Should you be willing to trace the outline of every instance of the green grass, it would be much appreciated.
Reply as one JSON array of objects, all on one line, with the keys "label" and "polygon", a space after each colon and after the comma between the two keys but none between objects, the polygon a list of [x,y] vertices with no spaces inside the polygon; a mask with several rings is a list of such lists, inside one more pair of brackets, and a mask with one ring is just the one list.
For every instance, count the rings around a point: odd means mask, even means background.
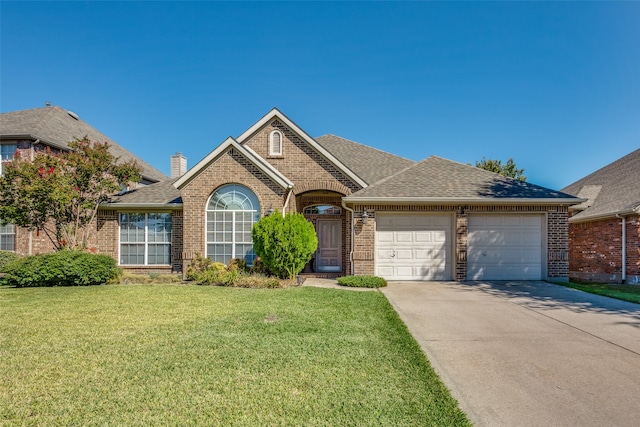
[{"label": "green grass", "polygon": [[469,425],[468,421],[430,366],[420,348],[383,295],[377,292],[354,292],[313,288],[262,290],[174,285],[99,286],[95,287],[0,289],[0,425],[225,425],[279,425],[304,426],[385,425]]},{"label": "green grass", "polygon": [[602,284],[580,283],[571,282],[569,283],[560,283],[561,285],[587,292],[614,298],[630,302],[640,304],[640,285]]}]

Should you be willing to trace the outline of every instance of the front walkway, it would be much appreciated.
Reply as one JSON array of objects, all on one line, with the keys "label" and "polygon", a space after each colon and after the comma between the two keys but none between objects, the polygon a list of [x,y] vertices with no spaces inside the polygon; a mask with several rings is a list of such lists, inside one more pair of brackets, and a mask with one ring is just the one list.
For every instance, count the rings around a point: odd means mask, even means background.
[{"label": "front walkway", "polygon": [[381,288],[426,353],[437,372],[476,426],[637,426],[640,418],[640,306],[541,282],[485,283],[422,282],[390,282],[388,288]]}]

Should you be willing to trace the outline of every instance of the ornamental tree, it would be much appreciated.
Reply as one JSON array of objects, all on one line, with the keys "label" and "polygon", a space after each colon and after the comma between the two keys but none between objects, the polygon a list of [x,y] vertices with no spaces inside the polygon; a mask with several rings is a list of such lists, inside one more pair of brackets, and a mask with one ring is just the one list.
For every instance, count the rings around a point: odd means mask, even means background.
[{"label": "ornamental tree", "polygon": [[483,157],[481,161],[476,161],[475,164],[476,167],[500,174],[509,177],[517,179],[521,181],[526,181],[526,176],[523,175],[525,169],[518,169],[513,159],[509,158],[507,162],[503,165],[501,160],[497,160],[487,159]]},{"label": "ornamental tree", "polygon": [[283,215],[277,212],[271,215],[262,218],[252,227],[252,234],[254,250],[271,272],[282,278],[293,278],[303,269],[306,263],[310,261],[318,245],[318,241],[313,224],[305,219],[301,213],[290,213]]},{"label": "ornamental tree", "polygon": [[141,181],[141,170],[135,162],[119,162],[117,157],[110,153],[108,143],[94,143],[85,138],[81,140],[75,140],[69,144],[70,151],[54,153],[49,149],[35,154],[33,160],[24,159],[17,153],[12,161],[3,166],[3,174],[0,178],[0,222],[13,224],[31,230],[40,230],[47,236],[57,250],[65,248],[80,250],[86,249],[91,235],[90,225],[96,217],[99,205],[107,201],[124,186]]}]

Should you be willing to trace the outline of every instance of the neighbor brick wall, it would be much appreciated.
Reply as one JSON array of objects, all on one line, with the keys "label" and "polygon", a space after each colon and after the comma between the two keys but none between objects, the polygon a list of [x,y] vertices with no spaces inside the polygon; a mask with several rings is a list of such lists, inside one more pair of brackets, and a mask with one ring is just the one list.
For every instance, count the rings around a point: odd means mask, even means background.
[{"label": "neighbor brick wall", "polygon": [[[610,218],[597,221],[574,223],[569,224],[570,252],[570,278],[583,281],[610,283],[622,283],[622,218]],[[626,273],[629,283],[637,283],[640,275],[640,215],[625,217],[627,238],[626,245]]]}]

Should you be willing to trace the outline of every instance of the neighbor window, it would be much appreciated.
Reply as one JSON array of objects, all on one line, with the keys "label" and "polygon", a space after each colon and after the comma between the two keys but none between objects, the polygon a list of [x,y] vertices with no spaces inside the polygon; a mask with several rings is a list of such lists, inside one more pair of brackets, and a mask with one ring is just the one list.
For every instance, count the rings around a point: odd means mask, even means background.
[{"label": "neighbor window", "polygon": [[0,176],[3,172],[2,170],[4,162],[7,162],[12,160],[16,152],[17,148],[17,144],[8,144],[4,145],[0,145]]},{"label": "neighbor window", "polygon": [[270,136],[269,149],[269,155],[276,156],[281,156],[283,153],[282,140],[283,140],[281,131],[275,131],[271,132]]},{"label": "neighbor window", "polygon": [[9,251],[15,251],[15,226],[12,224],[8,224],[4,225],[0,223],[0,250]]},{"label": "neighbor window", "polygon": [[170,265],[171,259],[171,242],[172,222],[170,213],[120,213],[120,265]]},{"label": "neighbor window", "polygon": [[256,255],[253,249],[252,236],[251,232],[253,224],[258,221],[260,214],[260,208],[258,199],[252,191],[245,187],[237,184],[229,184],[220,188],[210,197],[206,210],[206,255],[214,261],[226,264],[233,258],[240,258],[245,260],[248,265],[252,265]]}]

